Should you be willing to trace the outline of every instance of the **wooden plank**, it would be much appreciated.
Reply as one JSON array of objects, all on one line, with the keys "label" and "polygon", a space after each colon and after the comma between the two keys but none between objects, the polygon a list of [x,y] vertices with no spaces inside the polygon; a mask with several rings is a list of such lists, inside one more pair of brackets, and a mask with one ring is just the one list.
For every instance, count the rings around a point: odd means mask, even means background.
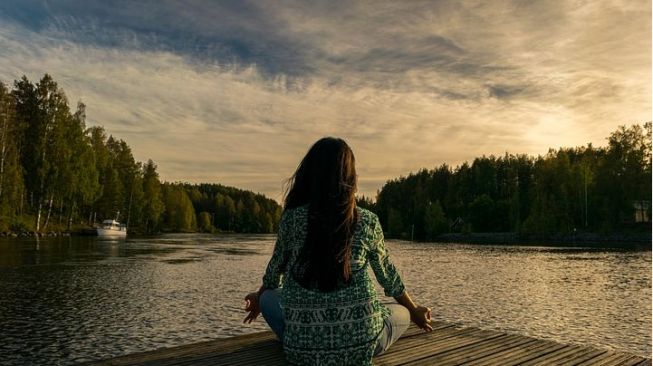
[{"label": "wooden plank", "polygon": [[514,337],[507,334],[499,334],[497,337],[484,339],[477,343],[470,344],[431,356],[415,359],[404,364],[413,366],[418,365],[430,365],[435,364],[439,365],[452,364],[459,364],[463,362],[465,357],[470,357],[484,352],[487,354],[499,350],[504,349],[510,344],[515,345],[515,342],[522,341],[516,345],[522,345],[525,339],[518,337]]},{"label": "wooden plank", "polygon": [[537,340],[533,340],[533,342],[520,347],[511,349],[496,353],[490,357],[484,358],[474,362],[475,365],[484,365],[488,366],[503,365],[520,365],[524,362],[558,350],[565,346],[556,343]]},{"label": "wooden plank", "polygon": [[619,364],[619,366],[635,366],[640,364],[641,362],[645,360],[643,357],[632,355],[631,358],[626,360]]},{"label": "wooden plank", "polygon": [[248,352],[247,350],[243,350],[230,354],[228,358],[222,357],[214,361],[213,365],[219,366],[220,365],[227,365],[235,363],[238,364],[261,364],[259,365],[267,364],[267,362],[259,363],[261,361],[266,360],[269,358],[275,359],[279,356],[283,356],[283,346],[279,343],[272,347],[267,349],[267,352],[260,350],[263,352]]},{"label": "wooden plank", "polygon": [[270,343],[265,345],[254,348],[246,348],[227,354],[207,354],[199,355],[183,360],[179,360],[173,365],[178,366],[195,365],[201,362],[208,361],[213,365],[245,364],[256,364],[263,360],[267,360],[269,358],[280,358],[284,359],[283,349],[281,343],[275,340],[274,343]]},{"label": "wooden plank", "polygon": [[432,343],[439,343],[449,339],[457,337],[464,334],[480,332],[480,330],[472,328],[448,328],[450,329],[445,329],[440,332],[435,332],[427,333],[419,337],[413,337],[405,339],[401,339],[389,348],[390,349],[378,357],[387,357],[392,354],[406,350],[414,347]]},{"label": "wooden plank", "polygon": [[222,357],[218,359],[207,359],[208,364],[213,365],[219,365],[223,366],[232,365],[259,365],[280,364],[287,364],[285,357],[282,351],[274,354],[264,355],[259,355],[255,357],[232,357],[226,358]]},{"label": "wooden plank", "polygon": [[634,357],[633,355],[620,353],[616,353],[614,356],[598,364],[598,365],[605,366],[619,366],[627,362]]},{"label": "wooden plank", "polygon": [[[389,350],[374,359],[374,363],[378,365],[472,365],[484,366],[535,365],[555,364],[564,366],[577,365],[608,366],[619,365],[623,366],[650,365],[652,360],[634,355],[582,346],[561,344],[518,335],[457,325],[443,322],[433,322],[433,332],[425,333],[413,324]],[[90,365],[113,366],[135,365],[144,366],[218,366],[235,365],[274,366],[287,365],[281,343],[277,341],[273,333],[268,331],[188,345],[143,352],[90,363]]]},{"label": "wooden plank", "polygon": [[432,344],[438,344],[447,340],[450,340],[462,334],[466,334],[470,333],[470,329],[461,329],[457,328],[455,329],[449,329],[447,333],[435,334],[430,334],[416,338],[401,339],[391,346],[390,349],[385,352],[381,355],[374,358],[376,364],[385,362],[388,363],[392,362],[392,359],[397,359],[405,358],[406,354],[417,348],[428,346]]},{"label": "wooden plank", "polygon": [[478,343],[488,338],[495,338],[501,336],[501,333],[488,331],[481,331],[479,332],[467,333],[446,339],[436,343],[423,343],[421,347],[413,347],[390,355],[386,357],[382,355],[374,361],[379,365],[390,365],[403,364],[413,360],[431,356],[471,344]]},{"label": "wooden plank", "polygon": [[150,351],[142,352],[121,356],[107,360],[93,361],[89,362],[90,365],[105,366],[114,366],[131,365],[152,360],[159,360],[195,354],[210,349],[222,350],[226,353],[234,349],[243,348],[260,341],[274,339],[275,337],[271,330],[266,332],[259,332],[235,337],[212,340],[189,345],[158,349]]},{"label": "wooden plank", "polygon": [[563,347],[560,347],[550,352],[546,352],[531,359],[522,363],[522,365],[527,366],[538,365],[555,364],[555,360],[557,360],[569,356],[573,355],[579,352],[582,348],[577,346],[571,345],[563,345]]},{"label": "wooden plank", "polygon": [[[172,360],[171,365],[180,365],[178,366],[201,364],[206,361],[214,365],[241,364],[267,364],[273,361],[284,361],[282,355],[282,347],[280,343],[275,341],[271,341],[266,348],[260,346],[255,349],[246,347],[238,349],[230,353],[228,359],[224,357],[224,351],[217,354],[207,354],[203,356],[199,355]],[[449,330],[445,335],[448,336],[450,331],[453,330],[454,325],[441,322],[434,324],[435,329]],[[407,331],[403,337],[410,337],[424,332],[415,326],[411,326]],[[264,355],[272,350],[279,354],[268,355]],[[153,365],[160,365],[162,361],[158,360]]]},{"label": "wooden plank", "polygon": [[[179,360],[174,364],[179,366],[200,364],[199,361],[207,361],[213,365],[247,364],[267,365],[271,362],[283,361],[284,359],[278,355],[273,355],[270,357],[266,357],[260,353],[268,350],[260,348],[256,350],[258,352],[250,352],[250,349],[245,348],[244,349],[240,349],[230,354],[228,359],[221,357],[217,359],[212,355],[202,358],[194,357],[187,360]],[[470,330],[453,329],[453,324],[435,324],[437,329],[447,330],[444,334],[440,334],[441,337],[448,337],[452,331],[458,332]],[[406,338],[419,334],[418,332],[423,333],[423,331],[416,327],[412,327],[406,332],[409,337],[403,336]],[[278,352],[281,353],[282,349],[281,344],[277,343],[271,347],[278,347]],[[418,340],[419,342],[423,342],[423,340]]]},{"label": "wooden plank", "polygon": [[199,350],[195,349],[193,353],[181,355],[164,359],[153,359],[142,362],[133,363],[130,365],[151,366],[166,366],[192,364],[208,357],[214,357],[218,356],[223,357],[232,357],[229,355],[240,351],[252,354],[258,354],[262,352],[269,352],[270,349],[279,348],[279,352],[283,353],[279,342],[275,339],[269,339],[250,344],[238,345],[236,347],[216,348],[211,348]]},{"label": "wooden plank", "polygon": [[445,332],[439,333],[430,333],[423,335],[425,336],[409,338],[405,340],[400,340],[390,347],[391,348],[378,358],[387,358],[396,353],[404,353],[413,351],[418,348],[433,344],[440,344],[457,340],[461,336],[468,334],[472,334],[481,332],[477,329],[462,328],[457,328],[453,329],[449,329]]},{"label": "wooden plank", "polygon": [[[221,363],[221,365],[237,366],[246,365],[271,366],[282,366],[289,365],[282,353],[272,355],[252,361],[248,361],[244,362],[240,360],[235,360],[227,359],[226,362]],[[200,362],[194,363],[191,365],[196,366],[211,366],[216,365],[216,359],[205,359]]]},{"label": "wooden plank", "polygon": [[408,361],[415,357],[414,355],[422,352],[427,347],[432,350],[438,349],[445,347],[450,346],[451,342],[459,342],[458,338],[454,337],[449,337],[441,340],[434,339],[434,342],[414,342],[410,344],[396,344],[396,349],[390,348],[391,352],[387,352],[375,358],[375,363],[379,365],[392,365]]},{"label": "wooden plank", "polygon": [[[520,365],[524,362],[529,361],[533,359],[545,356],[550,353],[555,352],[561,349],[564,345],[555,344],[557,345],[542,345],[542,346],[532,350],[532,353],[515,355],[506,360],[505,365]],[[495,365],[498,363],[494,363]]]},{"label": "wooden plank", "polygon": [[589,349],[584,353],[560,362],[558,366],[573,366],[586,361],[590,360],[599,356],[607,352],[607,350],[595,349]]},{"label": "wooden plank", "polygon": [[[411,325],[404,333],[399,339],[404,339],[422,335],[426,332],[414,325]],[[432,324],[433,332],[441,332],[447,329],[455,329],[460,327],[454,324],[448,323],[442,323],[440,324]]]},{"label": "wooden plank", "polygon": [[558,346],[547,349],[532,355],[530,358],[526,357],[522,358],[522,363],[526,364],[528,362],[531,364],[540,365],[564,363],[571,359],[582,358],[582,356],[586,354],[586,350],[580,347],[558,344]]},{"label": "wooden plank", "polygon": [[[226,363],[216,362],[212,363],[215,365],[238,364],[254,364],[256,362],[265,361],[257,364],[261,365],[267,365],[272,359],[263,359],[256,355],[254,356],[246,354],[246,350],[238,350],[237,354],[233,354]],[[435,333],[437,330],[443,331],[438,335],[442,338],[451,336],[452,331],[454,331],[454,325],[441,322],[432,324]],[[416,336],[421,335],[424,331],[415,326],[411,326],[402,336],[401,340],[390,348],[392,350],[401,342]],[[424,342],[424,339],[418,339],[417,342]]]},{"label": "wooden plank", "polygon": [[604,365],[607,363],[611,362],[615,357],[615,356],[619,356],[619,353],[612,351],[608,351],[594,358],[577,364],[577,366],[593,366]]},{"label": "wooden plank", "polygon": [[[282,351],[282,347],[279,342],[270,340],[269,342],[263,342],[258,344],[254,344],[250,347],[240,347],[236,343],[236,347],[224,348],[216,352],[214,347],[211,352],[194,348],[191,354],[178,355],[175,358],[166,360],[157,359],[142,363],[143,366],[166,365],[190,365],[201,364],[205,361],[218,365],[235,363],[240,364],[248,363],[255,364],[260,361],[264,361],[266,365],[274,359],[281,359],[283,362]],[[411,326],[404,335],[410,337],[424,332],[415,326]],[[450,329],[455,326],[452,324],[440,322],[434,323],[435,329]],[[280,354],[278,355],[271,355],[272,358],[266,358],[265,354],[273,350]],[[228,358],[216,356],[223,356],[229,352]],[[210,343],[209,346],[214,346]]]},{"label": "wooden plank", "polygon": [[[464,348],[448,357],[443,358],[438,364],[441,365],[459,365],[482,359],[504,350],[522,346],[525,344],[532,342],[532,340],[521,336],[512,335],[505,339],[493,339],[485,345],[477,347],[470,347]],[[424,358],[425,365],[432,358]]]}]

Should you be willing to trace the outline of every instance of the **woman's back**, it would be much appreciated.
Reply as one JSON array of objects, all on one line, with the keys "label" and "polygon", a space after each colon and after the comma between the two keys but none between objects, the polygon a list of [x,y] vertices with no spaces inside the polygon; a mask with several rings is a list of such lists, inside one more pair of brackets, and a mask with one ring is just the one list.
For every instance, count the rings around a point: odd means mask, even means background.
[{"label": "woman's back", "polygon": [[374,286],[367,269],[369,263],[387,296],[397,297],[403,293],[404,287],[395,267],[390,261],[383,240],[383,231],[376,215],[368,210],[357,208],[358,218],[352,238],[350,263],[351,275],[349,283],[331,292],[303,288],[289,272],[298,259],[306,240],[308,217],[308,204],[292,209],[286,210],[281,220],[277,242],[263,280],[263,287],[276,289],[282,283],[281,302],[285,319],[284,348],[289,361],[301,364],[338,364],[363,365],[370,364],[378,338],[383,328],[383,320],[389,315],[388,311],[378,300]]},{"label": "woman's back", "polygon": [[[288,182],[277,240],[260,289],[246,296],[245,310],[249,312],[243,322],[252,322],[261,312],[277,337],[283,341],[287,359],[295,364],[316,365],[369,365],[373,356],[382,353],[399,338],[413,319],[425,332],[430,330],[430,309],[417,305],[412,301],[386,251],[383,238],[383,232],[377,216],[371,212],[356,206],[357,177],[353,152],[343,139],[327,137],[319,140],[311,147]],[[380,303],[367,269],[369,264],[387,296],[394,297],[398,303],[386,307]]]}]

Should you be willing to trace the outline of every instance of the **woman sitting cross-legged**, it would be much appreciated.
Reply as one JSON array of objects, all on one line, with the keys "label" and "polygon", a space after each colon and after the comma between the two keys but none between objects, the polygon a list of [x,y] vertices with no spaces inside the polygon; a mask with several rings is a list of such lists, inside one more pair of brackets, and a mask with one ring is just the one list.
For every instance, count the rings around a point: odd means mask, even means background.
[{"label": "woman sitting cross-legged", "polygon": [[[385,247],[382,228],[376,214],[356,206],[355,194],[357,185],[354,156],[350,148],[343,140],[335,138],[322,138],[314,144],[303,159],[288,185],[276,243],[259,291],[247,294],[245,311],[250,311],[244,321],[250,323],[261,313],[283,344],[286,359],[292,363],[303,365],[370,365],[372,357],[386,351],[409,326],[411,320],[425,331],[430,331],[431,310],[413,303]],[[384,305],[380,302],[368,272],[369,265],[387,296],[394,297],[399,304]]]}]

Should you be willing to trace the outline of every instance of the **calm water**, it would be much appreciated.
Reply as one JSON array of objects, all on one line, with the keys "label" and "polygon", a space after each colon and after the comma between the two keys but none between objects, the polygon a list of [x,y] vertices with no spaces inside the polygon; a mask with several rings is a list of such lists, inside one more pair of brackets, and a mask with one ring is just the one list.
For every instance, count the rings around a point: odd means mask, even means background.
[{"label": "calm water", "polygon": [[[263,271],[273,247],[274,236],[233,235],[229,236],[188,235],[168,235],[162,237],[132,240],[120,244],[98,241],[93,238],[72,238],[0,241],[0,364],[68,364],[263,330],[265,324],[241,325],[243,298],[247,292],[258,288]],[[651,251],[607,250],[426,244],[388,241],[392,256],[414,298],[433,308],[436,319],[570,343],[591,345],[651,356]]]}]

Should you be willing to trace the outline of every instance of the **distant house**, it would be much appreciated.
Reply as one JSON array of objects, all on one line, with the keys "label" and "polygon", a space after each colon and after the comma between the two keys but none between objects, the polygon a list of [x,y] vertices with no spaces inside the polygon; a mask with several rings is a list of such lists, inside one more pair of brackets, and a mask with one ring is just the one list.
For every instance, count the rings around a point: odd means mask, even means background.
[{"label": "distant house", "polygon": [[634,218],[634,222],[637,223],[646,222],[650,222],[650,215],[651,201],[642,200],[640,201],[633,201]]},{"label": "distant house", "polygon": [[460,232],[462,231],[465,224],[465,222],[461,217],[457,217],[450,225],[450,231],[453,232]]}]

